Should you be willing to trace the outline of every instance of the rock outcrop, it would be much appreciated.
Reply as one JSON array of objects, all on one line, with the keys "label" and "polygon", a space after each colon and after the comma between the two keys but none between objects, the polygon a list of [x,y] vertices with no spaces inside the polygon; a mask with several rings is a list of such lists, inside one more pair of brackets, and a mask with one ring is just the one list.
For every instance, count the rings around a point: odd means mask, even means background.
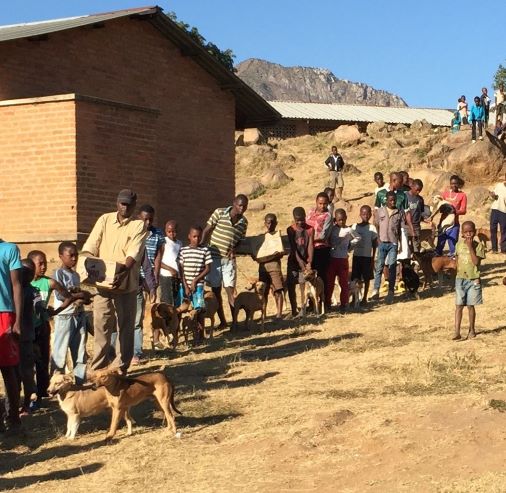
[{"label": "rock outcrop", "polygon": [[376,89],[363,83],[352,82],[338,78],[330,71],[326,69],[305,67],[285,67],[281,65],[258,59],[248,59],[237,65],[237,75],[258,93],[267,100],[327,103],[339,103],[406,107],[407,105],[403,99],[396,95],[383,90]]}]

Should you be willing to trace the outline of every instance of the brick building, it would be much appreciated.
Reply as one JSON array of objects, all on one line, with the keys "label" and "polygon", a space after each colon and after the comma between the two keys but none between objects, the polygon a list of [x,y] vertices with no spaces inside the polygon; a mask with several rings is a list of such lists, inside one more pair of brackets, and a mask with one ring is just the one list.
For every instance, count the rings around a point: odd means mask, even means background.
[{"label": "brick building", "polygon": [[234,130],[273,123],[279,115],[257,94],[210,55],[155,6],[45,22],[0,27],[0,167],[2,174],[0,185],[0,236],[27,248],[36,243],[46,243],[47,250],[62,240],[83,240],[100,214],[114,210],[117,191],[128,186],[137,191],[139,204],[147,202],[156,207],[159,225],[169,218],[177,219],[184,229],[191,222],[203,222],[214,207],[230,203],[234,193]]}]

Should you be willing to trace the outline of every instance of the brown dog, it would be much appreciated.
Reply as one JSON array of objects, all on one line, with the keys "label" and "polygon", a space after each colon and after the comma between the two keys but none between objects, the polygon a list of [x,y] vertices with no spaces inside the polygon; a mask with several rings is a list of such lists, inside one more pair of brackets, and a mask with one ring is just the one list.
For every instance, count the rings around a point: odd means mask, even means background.
[{"label": "brown dog", "polygon": [[443,277],[443,273],[449,274],[452,280],[452,284],[454,287],[457,265],[456,260],[453,258],[445,256],[440,256],[438,257],[433,257],[431,263],[434,273],[438,275],[438,283],[442,285]]},{"label": "brown dog", "polygon": [[254,312],[261,311],[261,330],[264,331],[265,313],[266,304],[265,301],[265,296],[266,284],[261,281],[251,282],[251,285],[246,288],[249,291],[242,292],[237,295],[234,302],[233,321],[231,330],[235,330],[237,327],[237,318],[240,310],[244,310],[246,315],[246,319],[245,323],[248,330],[250,327],[250,322],[253,318]]},{"label": "brown dog", "polygon": [[129,377],[123,376],[118,368],[107,368],[95,371],[91,379],[96,387],[104,387],[112,412],[111,426],[105,440],[113,439],[121,419],[127,416],[131,407],[136,405],[151,397],[155,397],[163,412],[167,421],[167,427],[176,434],[175,413],[182,414],[174,405],[174,389],[170,381],[162,371],[151,372]]},{"label": "brown dog", "polygon": [[[66,438],[75,439],[82,417],[94,416],[106,410],[112,409],[105,388],[89,389],[83,389],[75,385],[72,375],[55,372],[51,378],[48,390],[49,395],[53,396],[56,395],[60,406],[67,416],[67,425]],[[133,422],[127,410],[125,417],[128,429],[128,435],[132,434],[132,426]]]},{"label": "brown dog", "polygon": [[204,327],[204,337],[206,338],[213,339],[213,334],[215,321],[215,317],[219,308],[219,304],[215,294],[211,291],[207,291],[204,296],[205,306],[205,310],[204,315],[205,319],[209,319],[210,321],[209,333],[207,334]]},{"label": "brown dog", "polygon": [[435,273],[432,266],[432,261],[435,257],[434,256],[434,252],[427,251],[425,252],[414,252],[413,257],[418,264],[423,274],[424,278],[423,289],[432,286],[433,277]]},{"label": "brown dog", "polygon": [[310,269],[303,272],[303,277],[306,282],[305,291],[305,300],[302,300],[302,308],[299,314],[301,316],[306,316],[306,307],[308,299],[312,301],[317,316],[325,314],[324,297],[324,284],[322,279],[317,275],[317,271],[313,269]]},{"label": "brown dog", "polygon": [[151,308],[151,325],[153,334],[157,331],[162,331],[168,342],[171,343],[174,350],[178,344],[179,328],[181,314],[187,311],[189,307],[189,303],[186,299],[181,306],[177,308],[169,304],[162,302],[153,304]]}]

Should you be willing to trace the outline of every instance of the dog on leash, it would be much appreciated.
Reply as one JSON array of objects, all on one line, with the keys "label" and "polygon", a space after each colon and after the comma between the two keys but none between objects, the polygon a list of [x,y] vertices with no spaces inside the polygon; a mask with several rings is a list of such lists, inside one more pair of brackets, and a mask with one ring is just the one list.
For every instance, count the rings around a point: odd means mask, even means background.
[{"label": "dog on leash", "polygon": [[[67,423],[66,438],[73,440],[75,438],[82,418],[97,415],[104,411],[112,409],[105,388],[89,389],[81,388],[75,385],[73,377],[69,374],[63,374],[56,371],[51,377],[48,391],[49,395],[57,397],[61,409],[67,416]],[[124,415],[127,425],[128,435],[132,435],[132,428],[133,422],[127,410]]]},{"label": "dog on leash", "polygon": [[303,272],[303,277],[305,281],[305,298],[302,302],[302,309],[298,316],[306,316],[306,305],[309,300],[313,305],[317,316],[323,315],[325,314],[324,295],[324,284],[322,279],[317,275],[317,271],[314,269],[308,269]]},{"label": "dog on leash", "polygon": [[174,404],[174,387],[166,376],[161,370],[128,377],[121,374],[121,370],[117,368],[107,368],[93,372],[91,379],[95,387],[105,389],[107,399],[112,410],[111,426],[106,436],[106,440],[111,440],[115,435],[121,419],[127,416],[131,407],[136,405],[151,397],[155,398],[164,413],[168,429],[176,434],[175,413],[181,414]]}]

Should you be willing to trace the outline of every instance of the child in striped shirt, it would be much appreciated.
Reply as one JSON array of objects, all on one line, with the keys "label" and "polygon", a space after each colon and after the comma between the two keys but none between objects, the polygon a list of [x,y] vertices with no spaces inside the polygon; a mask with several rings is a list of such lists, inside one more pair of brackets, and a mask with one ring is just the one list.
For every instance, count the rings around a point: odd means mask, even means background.
[{"label": "child in striped shirt", "polygon": [[209,272],[212,261],[210,250],[207,247],[201,246],[202,234],[202,229],[199,225],[191,227],[188,235],[189,245],[181,248],[178,258],[179,270],[181,277],[181,298],[188,299],[191,303],[193,309],[198,311],[199,333],[199,340],[203,333],[205,304],[204,297],[204,280]]}]

